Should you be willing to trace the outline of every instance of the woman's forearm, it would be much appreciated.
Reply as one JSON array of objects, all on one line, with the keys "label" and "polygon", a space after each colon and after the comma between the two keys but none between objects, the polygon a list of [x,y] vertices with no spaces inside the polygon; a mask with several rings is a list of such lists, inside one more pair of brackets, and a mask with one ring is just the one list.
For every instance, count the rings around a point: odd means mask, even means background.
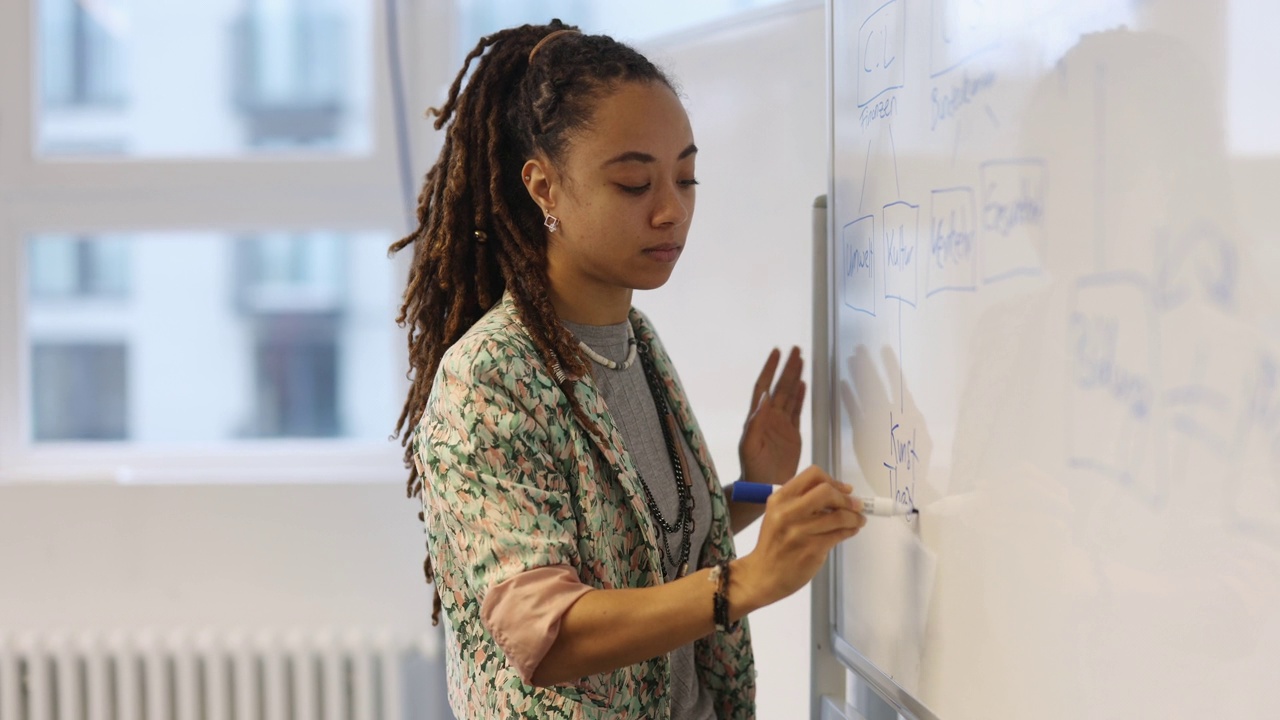
[{"label": "woman's forearm", "polygon": [[[611,671],[670,652],[714,631],[713,600],[717,585],[709,581],[711,570],[704,569],[681,579],[655,587],[588,591],[562,615],[559,634],[533,674],[533,683],[544,686],[572,681],[588,675]],[[765,506],[767,510],[755,550],[731,563],[728,592],[730,622],[793,593],[812,579],[835,544],[854,536],[865,522],[859,502],[851,496],[852,486],[833,480],[826,472],[813,465],[773,492]]]},{"label": "woman's forearm", "polygon": [[[533,674],[534,685],[545,686],[569,682],[588,675],[610,671],[667,653],[714,631],[713,605],[716,583],[709,581],[710,569],[705,569],[660,586],[633,589],[595,590],[585,594],[564,614],[557,638]],[[733,561],[730,575],[729,598],[730,618],[733,622],[765,604],[751,586],[744,559]]]}]

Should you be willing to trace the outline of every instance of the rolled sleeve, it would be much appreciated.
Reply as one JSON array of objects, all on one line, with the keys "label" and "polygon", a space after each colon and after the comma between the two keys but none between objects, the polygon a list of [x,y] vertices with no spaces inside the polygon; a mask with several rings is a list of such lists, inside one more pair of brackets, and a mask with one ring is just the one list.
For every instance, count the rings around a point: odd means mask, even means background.
[{"label": "rolled sleeve", "polygon": [[485,598],[481,613],[484,624],[525,682],[531,684],[534,672],[558,636],[562,617],[577,600],[593,589],[581,582],[573,568],[562,565],[532,569],[512,577],[491,589]]}]

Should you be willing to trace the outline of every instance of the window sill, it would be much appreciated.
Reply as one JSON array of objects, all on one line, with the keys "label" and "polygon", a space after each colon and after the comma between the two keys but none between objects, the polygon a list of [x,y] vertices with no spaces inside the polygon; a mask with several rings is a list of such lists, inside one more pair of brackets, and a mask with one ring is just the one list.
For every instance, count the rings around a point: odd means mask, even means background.
[{"label": "window sill", "polygon": [[138,485],[158,484],[169,485],[385,483],[402,483],[408,478],[398,443],[315,440],[278,440],[175,447],[138,446],[125,443],[95,445],[86,443],[46,444],[26,447],[0,463],[0,485],[56,483]]}]

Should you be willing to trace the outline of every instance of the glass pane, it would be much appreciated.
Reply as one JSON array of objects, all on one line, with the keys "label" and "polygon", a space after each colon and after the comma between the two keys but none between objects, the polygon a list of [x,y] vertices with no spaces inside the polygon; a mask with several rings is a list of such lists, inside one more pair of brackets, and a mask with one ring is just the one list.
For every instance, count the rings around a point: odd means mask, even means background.
[{"label": "glass pane", "polygon": [[389,233],[271,232],[242,235],[211,233],[156,233],[128,236],[38,236],[26,242],[29,296],[26,322],[31,368],[31,419],[34,441],[123,440],[151,443],[219,442],[238,439],[316,437],[384,441],[392,432],[404,397],[403,332],[394,323],[401,283],[386,253]]},{"label": "glass pane", "polygon": [[518,3],[505,0],[455,0],[461,21],[459,29],[461,42],[468,48],[482,36],[503,28],[526,23],[547,23],[554,17],[579,26],[586,32],[606,33],[626,42],[638,42],[664,34],[675,32],[755,8],[779,3],[784,0],[700,0],[696,3],[685,0],[650,0],[644,3],[602,2],[595,0],[528,0]]},{"label": "glass pane", "polygon": [[220,157],[277,152],[367,154],[371,146],[370,119],[372,55],[371,3],[336,0],[217,0],[177,4],[163,0],[35,0],[38,20],[38,153],[47,156],[121,155],[134,158]]},{"label": "glass pane", "polygon": [[32,243],[28,267],[31,292],[33,296],[45,300],[59,298],[118,297],[125,295],[128,289],[128,244],[124,238],[111,236],[88,237],[47,235],[39,243]]},{"label": "glass pane", "polygon": [[78,440],[122,440],[126,438],[126,412],[127,378],[125,374],[127,348],[121,342],[33,342],[31,357],[34,437],[37,441]]}]

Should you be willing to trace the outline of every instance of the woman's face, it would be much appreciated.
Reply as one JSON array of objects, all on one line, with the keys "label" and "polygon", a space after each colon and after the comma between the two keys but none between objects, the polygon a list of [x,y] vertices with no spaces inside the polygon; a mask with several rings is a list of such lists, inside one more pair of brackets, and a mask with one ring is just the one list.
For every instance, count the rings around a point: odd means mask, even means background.
[{"label": "woman's face", "polygon": [[[654,289],[667,282],[684,246],[695,203],[695,148],[688,118],[677,96],[666,85],[655,82],[628,82],[597,102],[589,126],[570,137],[564,156],[555,167],[545,163],[538,165],[547,178],[540,204],[560,221],[559,229],[548,236],[548,266],[554,293],[605,302],[624,295],[629,305],[631,289]],[[530,191],[539,199],[535,182]]]}]

